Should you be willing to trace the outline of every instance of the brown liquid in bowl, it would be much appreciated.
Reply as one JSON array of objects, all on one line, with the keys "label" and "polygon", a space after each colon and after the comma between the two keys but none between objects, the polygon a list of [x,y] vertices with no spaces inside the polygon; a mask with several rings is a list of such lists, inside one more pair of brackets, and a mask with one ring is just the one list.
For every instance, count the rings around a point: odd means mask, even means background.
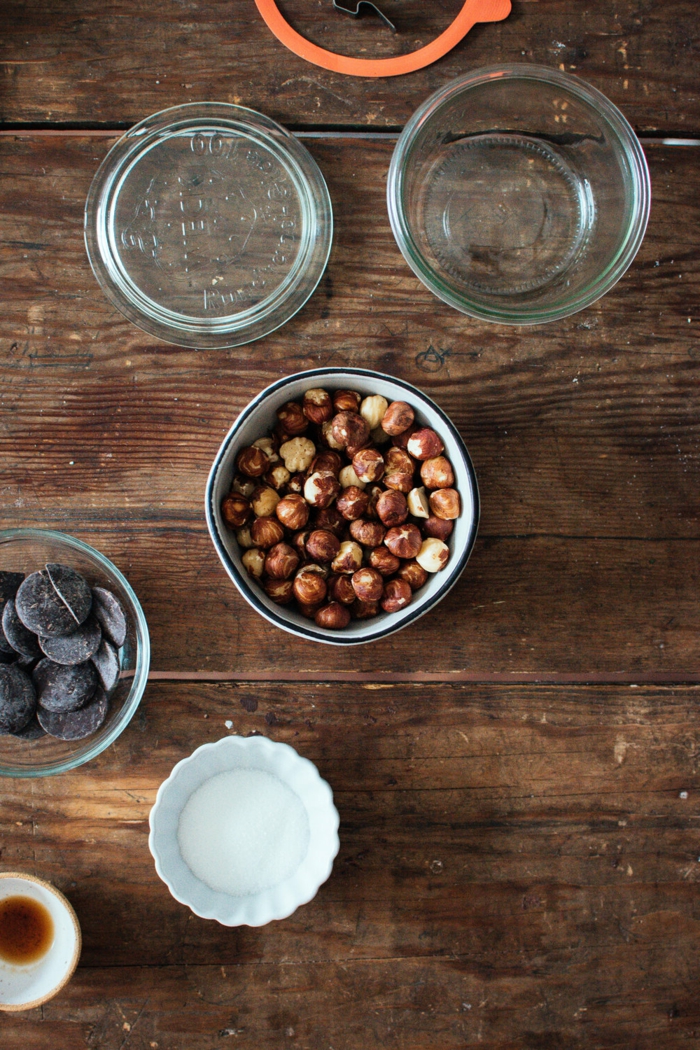
[{"label": "brown liquid in bowl", "polygon": [[16,895],[0,900],[0,959],[18,965],[25,965],[38,961],[47,953],[53,942],[54,936],[54,923],[49,911],[39,902],[33,898]]}]

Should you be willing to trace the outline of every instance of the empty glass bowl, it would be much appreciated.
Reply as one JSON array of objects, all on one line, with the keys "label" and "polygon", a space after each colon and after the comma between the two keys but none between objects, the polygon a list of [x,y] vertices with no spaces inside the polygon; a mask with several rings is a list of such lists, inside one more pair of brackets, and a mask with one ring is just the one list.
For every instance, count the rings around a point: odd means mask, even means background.
[{"label": "empty glass bowl", "polygon": [[546,68],[522,64],[475,71],[452,82],[429,98],[410,119],[399,139],[391,161],[387,189],[390,220],[399,248],[416,275],[441,299],[470,316],[500,323],[529,324],[556,320],[585,308],[607,292],[627,270],[642,242],[650,209],[650,179],[642,147],[625,117],[605,96],[576,77]]}]

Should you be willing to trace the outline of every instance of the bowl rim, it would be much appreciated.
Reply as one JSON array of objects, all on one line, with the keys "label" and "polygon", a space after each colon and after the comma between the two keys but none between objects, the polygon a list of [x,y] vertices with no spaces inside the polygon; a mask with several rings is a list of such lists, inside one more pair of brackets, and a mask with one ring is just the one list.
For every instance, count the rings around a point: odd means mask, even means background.
[{"label": "bowl rim", "polygon": [[[478,320],[504,324],[527,325],[544,323],[563,319],[588,307],[610,291],[630,267],[644,239],[649,219],[651,203],[651,180],[647,161],[638,136],[620,109],[598,89],[576,75],[536,64],[522,63],[503,63],[475,69],[452,80],[425,100],[412,115],[399,136],[391,159],[387,180],[387,205],[391,227],[398,247],[413,272],[434,295],[459,311]],[[520,79],[554,84],[587,102],[612,129],[623,146],[629,165],[635,192],[635,200],[627,225],[626,236],[614,256],[588,287],[565,304],[554,307],[509,307],[504,303],[492,308],[471,299],[468,294],[457,296],[438,276],[425,258],[415,240],[403,206],[405,170],[415,135],[427,123],[438,108],[456,96],[474,87],[502,80]]]},{"label": "bowl rim", "polygon": [[[463,572],[474,548],[480,520],[480,500],[476,474],[471,457],[463,438],[448,416],[429,396],[407,381],[370,369],[329,367],[302,371],[282,378],[265,388],[242,409],[220,446],[209,474],[205,495],[205,513],[210,536],[224,568],[242,596],[261,616],[292,635],[326,644],[348,646],[364,644],[384,638],[416,621],[442,600],[457,583]],[[320,635],[310,620],[309,625],[292,623],[275,609],[270,609],[264,604],[247,578],[238,569],[223,543],[217,527],[214,508],[214,490],[219,468],[237,432],[248,418],[267,400],[286,386],[303,378],[335,377],[358,376],[386,381],[401,387],[420,402],[428,404],[438,415],[459,448],[472,487],[473,515],[469,533],[462,553],[441,588],[422,605],[409,606],[397,613],[388,614],[386,625],[359,638],[338,633],[332,637]]]},{"label": "bowl rim", "polygon": [[32,527],[21,527],[0,530],[0,547],[13,540],[32,539],[41,541],[46,539],[65,544],[97,562],[107,573],[113,575],[123,588],[132,604],[135,616],[136,650],[136,661],[130,690],[113,725],[104,738],[87,748],[84,753],[32,769],[6,766],[0,760],[0,776],[23,778],[54,775],[72,770],[90,761],[109,747],[121,734],[130,722],[138,707],[146,687],[150,663],[150,638],[146,619],[139,600],[127,579],[109,558],[85,542],[56,530]]}]

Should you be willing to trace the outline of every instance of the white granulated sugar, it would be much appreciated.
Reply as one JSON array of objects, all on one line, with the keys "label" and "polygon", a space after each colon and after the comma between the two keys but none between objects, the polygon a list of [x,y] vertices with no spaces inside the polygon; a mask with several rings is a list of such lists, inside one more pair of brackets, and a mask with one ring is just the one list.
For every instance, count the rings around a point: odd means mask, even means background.
[{"label": "white granulated sugar", "polygon": [[202,784],[190,797],[179,818],[178,843],[182,857],[195,876],[214,890],[238,897],[253,895],[277,885],[292,875],[305,857],[309,841],[309,826],[307,813],[299,797],[285,784],[272,774],[257,769],[240,769],[216,775]]}]

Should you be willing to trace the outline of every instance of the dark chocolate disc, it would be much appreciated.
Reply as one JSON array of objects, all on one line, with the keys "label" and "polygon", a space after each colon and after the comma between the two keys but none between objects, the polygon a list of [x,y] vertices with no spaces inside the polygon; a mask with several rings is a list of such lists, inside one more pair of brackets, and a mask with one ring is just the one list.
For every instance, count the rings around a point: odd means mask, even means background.
[{"label": "dark chocolate disc", "polygon": [[127,620],[125,612],[120,602],[112,592],[104,588],[96,587],[93,590],[93,610],[102,628],[103,633],[108,640],[118,649],[124,645],[127,631]]},{"label": "dark chocolate disc", "polygon": [[46,571],[33,573],[24,580],[17,592],[15,603],[17,613],[24,626],[40,636],[59,636],[68,634],[75,630],[77,626],[75,618],[55,589]]},{"label": "dark chocolate disc", "polygon": [[57,593],[74,618],[76,625],[84,623],[90,612],[92,604],[92,593],[89,585],[83,576],[75,570],[67,566],[57,563],[47,563],[46,568],[49,578]]},{"label": "dark chocolate disc", "polygon": [[35,714],[24,728],[12,734],[14,736],[25,741],[33,741],[41,738],[46,735],[44,730],[40,725]]},{"label": "dark chocolate disc", "polygon": [[76,741],[92,735],[103,723],[106,717],[108,708],[108,699],[103,689],[98,686],[93,698],[80,709],[61,713],[49,711],[41,707],[38,710],[38,719],[41,726],[47,733],[59,739],[67,741]]},{"label": "dark chocolate disc", "polygon": [[45,657],[34,669],[33,678],[38,702],[40,707],[52,712],[61,713],[74,710],[86,703],[93,695],[98,684],[98,677],[94,666],[89,662],[73,666],[63,666]]},{"label": "dark chocolate disc", "polygon": [[31,719],[36,709],[36,693],[32,681],[26,673],[14,663],[9,665],[0,665],[0,734],[14,733],[24,728]]},{"label": "dark chocolate disc", "polygon": [[67,666],[71,666],[82,663],[91,658],[98,649],[102,638],[101,627],[94,617],[90,616],[86,622],[70,635],[62,637],[39,637],[39,645],[44,654],[56,663]]},{"label": "dark chocolate disc", "polygon": [[98,650],[92,655],[92,661],[95,666],[104,689],[109,693],[114,687],[118,681],[120,669],[120,663],[117,651],[113,645],[108,640],[103,638]]},{"label": "dark chocolate disc", "polygon": [[37,636],[24,625],[17,614],[14,599],[9,599],[5,604],[2,615],[2,627],[4,636],[16,652],[29,659],[34,659],[42,656],[38,641]]}]

